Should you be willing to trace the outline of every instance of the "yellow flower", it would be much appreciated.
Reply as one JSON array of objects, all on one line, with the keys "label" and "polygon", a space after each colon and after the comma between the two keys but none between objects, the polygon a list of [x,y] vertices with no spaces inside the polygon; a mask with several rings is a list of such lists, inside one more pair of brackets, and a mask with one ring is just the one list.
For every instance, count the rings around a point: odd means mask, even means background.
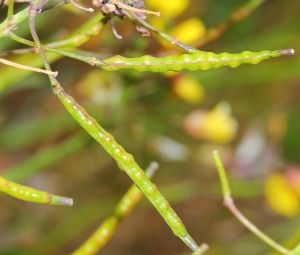
[{"label": "yellow flower", "polygon": [[204,89],[201,85],[194,77],[187,75],[182,75],[177,78],[176,76],[175,81],[173,87],[173,92],[179,97],[189,103],[197,103],[201,102],[204,96]]},{"label": "yellow flower", "polygon": [[[173,0],[172,2],[168,1],[154,0],[146,0],[145,2],[148,9],[152,10],[156,10],[161,12],[161,16],[158,18],[154,18],[149,16],[150,22],[153,26],[160,30],[165,32],[170,35],[176,37],[178,40],[190,45],[192,43],[203,36],[206,32],[205,26],[201,20],[197,18],[192,18],[175,25],[174,29],[166,31],[166,27],[168,23],[168,21],[172,20],[177,16],[186,10],[189,5],[190,1],[188,0]],[[156,36],[162,45],[167,48],[171,48],[176,47],[158,36]]]},{"label": "yellow flower", "polygon": [[209,112],[200,110],[190,113],[186,118],[184,122],[184,128],[187,133],[194,138],[201,140],[207,140],[216,143],[224,144],[229,142],[233,140],[236,135],[238,126],[235,118],[231,116],[231,112],[230,105],[226,102],[220,102],[214,109]]},{"label": "yellow flower", "polygon": [[204,36],[206,30],[205,26],[202,21],[197,18],[193,18],[186,20],[181,23],[174,28],[175,29],[171,30],[170,35],[175,37],[180,41],[184,43],[189,44],[194,42],[198,39]]},{"label": "yellow flower", "polygon": [[145,0],[145,3],[148,9],[155,10],[157,10],[161,12],[161,17],[163,18],[170,19],[175,17],[182,13],[188,6],[189,4],[189,0],[174,0],[170,1],[154,0]]},{"label": "yellow flower", "polygon": [[267,201],[269,205],[273,210],[279,214],[290,217],[296,216],[299,212],[300,208],[300,201],[297,195],[289,185],[289,184],[286,180],[282,174],[276,173],[268,178],[265,184],[265,194]]}]

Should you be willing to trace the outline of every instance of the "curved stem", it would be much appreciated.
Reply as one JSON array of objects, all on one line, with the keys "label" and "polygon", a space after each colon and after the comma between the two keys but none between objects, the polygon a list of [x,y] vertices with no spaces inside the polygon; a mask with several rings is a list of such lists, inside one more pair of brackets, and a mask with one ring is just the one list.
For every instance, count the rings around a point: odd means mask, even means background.
[{"label": "curved stem", "polygon": [[224,204],[241,223],[254,234],[263,241],[276,250],[286,255],[290,254],[290,250],[287,249],[282,246],[269,237],[261,231],[253,224],[240,212],[236,206],[235,207],[234,201],[231,196],[231,192],[227,176],[221,160],[219,156],[217,151],[214,151],[213,154],[215,162],[219,175],[221,182],[224,200]]}]

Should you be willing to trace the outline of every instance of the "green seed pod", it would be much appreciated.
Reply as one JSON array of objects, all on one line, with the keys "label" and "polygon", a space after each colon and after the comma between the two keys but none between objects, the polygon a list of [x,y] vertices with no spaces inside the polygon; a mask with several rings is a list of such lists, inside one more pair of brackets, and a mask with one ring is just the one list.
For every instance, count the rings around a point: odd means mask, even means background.
[{"label": "green seed pod", "polygon": [[124,148],[119,144],[117,143],[112,135],[104,130],[97,122],[97,121],[88,114],[83,107],[82,107],[70,96],[65,92],[61,86],[54,87],[54,91],[68,111],[79,124],[108,152],[117,163],[129,176],[141,190],[154,206],[170,227],[175,235],[179,237],[194,251],[198,250],[199,247],[188,233],[180,218],[179,218],[166,199],[162,195],[154,184],[146,177],[144,172],[135,161],[132,155],[126,152]]},{"label": "green seed pod", "polygon": [[3,192],[9,195],[22,200],[32,202],[46,204],[62,205],[66,205],[71,206],[73,203],[73,199],[54,195],[44,191],[40,191],[32,188],[15,183],[7,180],[2,177],[0,177],[0,192]]},{"label": "green seed pod", "polygon": [[295,52],[291,49],[288,50],[266,51],[256,52],[244,51],[244,52],[237,54],[222,53],[218,54],[200,51],[193,54],[185,54],[178,56],[170,56],[162,58],[156,58],[149,55],[137,58],[126,58],[118,55],[98,63],[105,71],[114,71],[126,69],[131,69],[140,72],[161,72],[174,71],[178,72],[183,70],[196,71],[200,70],[205,71],[212,69],[217,69],[224,66],[235,68],[243,64],[257,64],[263,60],[284,55],[291,55]]}]

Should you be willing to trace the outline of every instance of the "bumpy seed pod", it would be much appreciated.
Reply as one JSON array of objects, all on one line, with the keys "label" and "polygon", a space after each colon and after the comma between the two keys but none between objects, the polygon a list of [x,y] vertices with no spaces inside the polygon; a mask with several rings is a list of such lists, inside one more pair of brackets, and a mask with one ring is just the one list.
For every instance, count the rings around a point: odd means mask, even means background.
[{"label": "bumpy seed pod", "polygon": [[131,69],[140,72],[147,72],[145,71],[153,72],[182,71],[182,70],[199,71],[199,70],[206,71],[212,69],[217,69],[221,67],[227,66],[235,68],[243,64],[257,64],[263,60],[273,57],[277,57],[285,55],[292,55],[295,50],[290,49],[286,50],[281,50],[271,51],[267,50],[259,52],[253,52],[247,51],[237,54],[223,53],[217,54],[210,52],[204,52],[200,51],[192,54],[185,54],[178,56],[170,56],[162,58],[156,58],[149,55],[137,58],[126,58],[118,55],[108,59],[102,60],[102,62],[97,64],[105,70],[110,71],[114,71],[127,69]]},{"label": "bumpy seed pod", "polygon": [[71,206],[73,203],[73,199],[69,198],[53,195],[47,192],[38,190],[25,186],[9,181],[6,179],[2,177],[0,177],[0,192],[3,192],[9,195],[22,200],[32,202],[45,204],[64,205]]},{"label": "bumpy seed pod", "polygon": [[79,124],[110,154],[120,167],[120,168],[124,170],[135,183],[154,206],[170,227],[175,235],[179,237],[194,251],[198,250],[199,248],[187,231],[181,220],[172,208],[168,202],[158,190],[155,184],[154,184],[146,177],[144,172],[135,161],[132,155],[126,152],[124,148],[119,144],[117,143],[112,135],[104,130],[97,122],[97,121],[88,114],[83,107],[82,107],[70,96],[66,93],[60,85],[53,88],[55,93],[68,111]]}]

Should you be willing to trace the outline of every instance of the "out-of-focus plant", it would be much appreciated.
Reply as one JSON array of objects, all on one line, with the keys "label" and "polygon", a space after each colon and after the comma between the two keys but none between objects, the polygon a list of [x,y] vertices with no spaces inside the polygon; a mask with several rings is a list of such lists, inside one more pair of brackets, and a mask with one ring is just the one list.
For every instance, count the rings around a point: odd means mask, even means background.
[{"label": "out-of-focus plant", "polygon": [[192,112],[186,116],[184,123],[184,127],[186,132],[191,136],[196,139],[203,140],[207,140],[211,142],[218,143],[228,143],[234,139],[236,135],[237,131],[237,122],[231,115],[231,110],[230,105],[226,102],[220,102],[215,108],[210,111],[199,110]]},{"label": "out-of-focus plant", "polygon": [[[207,245],[198,246],[166,199],[149,179],[131,154],[126,151],[115,139],[113,135],[109,133],[75,99],[66,93],[63,87],[58,81],[57,72],[52,72],[51,63],[60,57],[65,56],[88,64],[106,71],[132,70],[140,72],[159,72],[204,71],[226,67],[236,68],[243,64],[257,64],[266,59],[294,54],[294,50],[265,50],[257,52],[247,51],[235,54],[223,53],[218,54],[202,51],[189,45],[203,45],[219,36],[234,23],[240,20],[256,9],[264,1],[252,0],[233,12],[229,19],[212,29],[207,28],[199,18],[193,17],[171,27],[165,26],[168,22],[184,12],[189,5],[189,1],[175,1],[171,3],[158,1],[126,0],[93,0],[93,6],[101,9],[82,26],[66,38],[46,44],[41,41],[36,29],[36,19],[40,13],[59,7],[67,3],[63,1],[55,3],[39,0],[30,1],[29,7],[14,12],[15,1],[9,0],[3,3],[7,8],[7,15],[0,25],[0,38],[7,38],[30,47],[19,50],[13,49],[1,55],[5,56],[10,54],[23,55],[34,53],[40,54],[42,60],[28,61],[34,65],[44,66],[45,70],[14,63],[3,58],[0,62],[14,67],[33,71],[42,72],[48,75],[52,90],[70,115],[94,140],[100,144],[115,161],[120,169],[129,176],[138,188],[134,186],[125,196],[112,215],[83,246],[78,249],[74,254],[95,254],[115,231],[118,224],[125,216],[143,193],[150,201],[176,235],[197,254],[203,254],[207,249]],[[91,39],[91,37],[99,35],[105,24],[109,22],[113,33],[117,39],[122,39],[114,22],[116,17],[122,19],[129,19],[143,37],[148,37],[151,33],[155,33],[161,43],[172,55],[156,53],[165,57],[154,57],[142,53],[140,57],[130,58],[118,55],[113,57],[101,56],[94,54],[85,54],[77,48]],[[193,138],[221,144],[228,143],[234,139],[237,133],[237,122],[231,115],[229,104],[222,102],[209,112],[201,111],[193,112],[185,118],[184,130]],[[22,199],[36,202],[68,205],[72,203],[70,199],[55,196],[13,183],[3,178],[1,182],[1,191]],[[90,73],[88,82],[89,88],[77,83],[77,91],[81,95],[88,97],[96,96],[92,99],[96,102],[102,101],[100,105],[109,105],[113,107],[121,103],[120,86],[115,86],[116,90],[106,88],[101,84],[97,87],[90,84],[99,81],[98,73]],[[188,103],[197,104],[204,98],[204,90],[200,82],[192,76],[184,74],[176,76],[171,76],[172,86],[172,92]],[[277,244],[257,229],[243,217],[239,213],[231,202],[229,185],[220,159],[214,155],[221,179],[225,203],[233,211],[234,215],[270,246],[284,254],[295,255],[299,254],[297,247],[290,251]],[[14,33],[14,29],[28,18],[29,28],[33,41]],[[53,149],[40,154],[47,155],[49,164],[56,160],[59,149]],[[40,169],[45,163],[37,164],[39,157],[34,157],[28,164],[33,169]],[[15,77],[8,78],[0,86],[0,92],[10,87]],[[85,139],[77,143],[70,139],[67,147],[78,148],[85,144]],[[94,12],[93,8],[87,8],[78,4],[72,0],[71,3],[82,11]],[[18,170],[6,172],[7,178],[15,176],[19,177]],[[146,17],[153,14],[157,16],[161,15],[161,20],[156,18],[147,23]],[[272,178],[266,186],[266,190],[272,190]],[[184,50],[184,54],[175,53],[177,49]],[[115,104],[108,102],[103,98],[110,98]],[[134,94],[129,91],[128,97],[134,98]],[[13,61],[19,61],[17,56]],[[39,170],[29,170],[34,172]]]}]

